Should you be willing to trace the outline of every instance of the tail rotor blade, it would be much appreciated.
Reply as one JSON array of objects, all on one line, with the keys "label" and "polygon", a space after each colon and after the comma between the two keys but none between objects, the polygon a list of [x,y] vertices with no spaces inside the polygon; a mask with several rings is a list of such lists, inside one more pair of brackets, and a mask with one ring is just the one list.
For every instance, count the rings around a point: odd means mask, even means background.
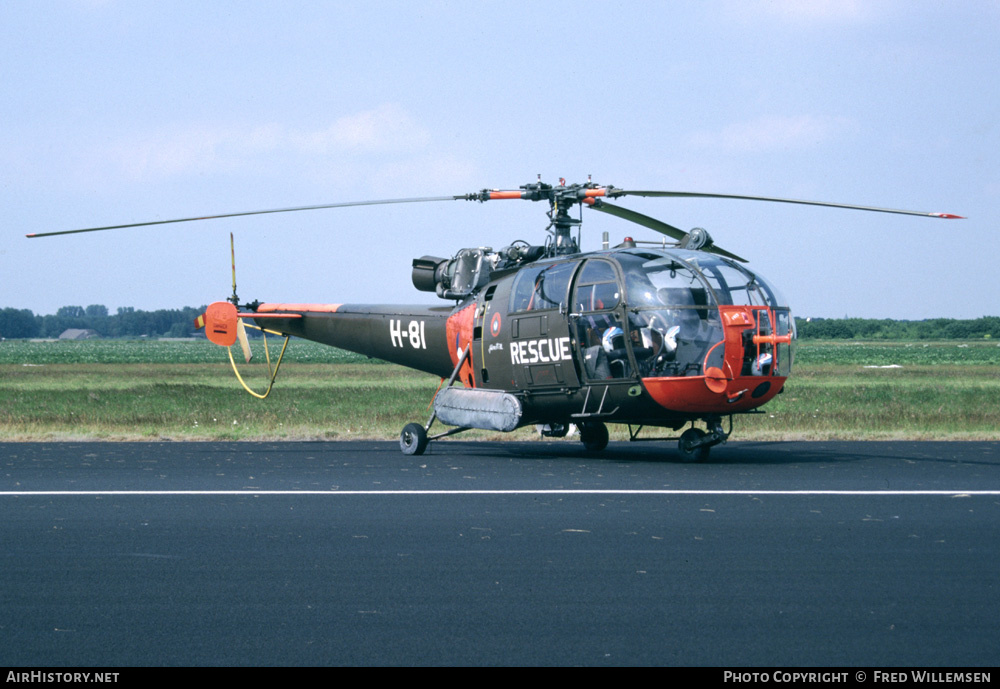
[{"label": "tail rotor blade", "polygon": [[237,323],[236,332],[238,341],[242,350],[246,363],[250,363],[252,358],[252,354],[249,343],[243,320],[239,319]]},{"label": "tail rotor blade", "polygon": [[235,253],[233,232],[230,233],[231,247],[232,279],[232,301],[235,305],[238,303],[235,267]]}]

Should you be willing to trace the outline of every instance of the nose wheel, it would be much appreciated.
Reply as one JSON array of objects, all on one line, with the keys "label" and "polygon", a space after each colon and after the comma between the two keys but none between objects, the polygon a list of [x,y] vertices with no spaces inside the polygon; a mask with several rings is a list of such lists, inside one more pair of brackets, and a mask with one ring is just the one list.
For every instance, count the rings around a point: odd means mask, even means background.
[{"label": "nose wheel", "polygon": [[688,462],[702,462],[708,459],[710,451],[710,446],[703,444],[707,434],[699,428],[688,428],[681,436],[679,440],[678,445],[683,461]]},{"label": "nose wheel", "polygon": [[708,419],[707,424],[708,428],[707,432],[693,426],[682,433],[678,442],[678,446],[684,462],[703,462],[708,459],[711,447],[726,441],[729,434],[725,432],[720,419]]}]

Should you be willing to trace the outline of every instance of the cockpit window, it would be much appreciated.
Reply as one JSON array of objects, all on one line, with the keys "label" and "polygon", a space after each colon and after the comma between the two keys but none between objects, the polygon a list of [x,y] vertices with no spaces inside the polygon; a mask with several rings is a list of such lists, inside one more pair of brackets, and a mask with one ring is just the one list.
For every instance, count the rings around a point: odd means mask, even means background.
[{"label": "cockpit window", "polygon": [[566,305],[570,281],[579,262],[573,261],[538,265],[526,267],[519,272],[513,286],[510,311],[515,312],[558,308]]},{"label": "cockpit window", "polygon": [[723,337],[715,291],[691,258],[697,255],[693,252],[660,252],[637,250],[616,255],[622,266],[627,284],[629,337],[640,376],[683,376],[704,375],[706,368],[720,365],[724,354]]},{"label": "cockpit window", "polygon": [[622,254],[619,259],[626,274],[629,306],[635,307],[692,306],[706,307],[715,305],[715,300],[693,268],[684,261],[673,257],[650,253]]},{"label": "cockpit window", "polygon": [[716,294],[720,304],[729,304],[778,307],[787,305],[782,296],[761,276],[732,261],[713,255],[700,252],[687,260],[698,268]]},{"label": "cockpit window", "polygon": [[708,368],[721,367],[724,356],[723,331],[717,310],[685,308],[639,309],[629,314],[629,323],[634,355],[642,376],[691,376],[704,375]]},{"label": "cockpit window", "polygon": [[621,301],[621,291],[614,268],[608,261],[597,259],[587,260],[576,282],[574,310],[581,312],[586,312],[615,309]]},{"label": "cockpit window", "polygon": [[579,283],[592,283],[617,282],[616,274],[611,264],[607,260],[594,259],[587,262],[582,271],[578,280]]}]

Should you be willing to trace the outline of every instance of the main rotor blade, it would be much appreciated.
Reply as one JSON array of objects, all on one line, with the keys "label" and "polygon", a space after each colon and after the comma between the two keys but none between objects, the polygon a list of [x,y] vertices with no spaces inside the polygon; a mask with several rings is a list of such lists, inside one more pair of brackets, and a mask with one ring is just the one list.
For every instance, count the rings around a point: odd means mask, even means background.
[{"label": "main rotor blade", "polygon": [[[623,207],[599,200],[589,200],[584,201],[590,208],[604,212],[654,230],[679,241],[686,237],[688,233],[657,219],[651,217]],[[712,244],[703,248],[703,250],[730,258],[747,264],[748,260]]]},{"label": "main rotor blade", "polygon": [[588,200],[590,208],[610,214],[656,231],[677,240],[683,239],[687,233],[680,229],[659,220],[626,208],[598,200]]},{"label": "main rotor blade", "polygon": [[743,258],[735,254],[713,244],[708,245],[701,250],[719,255],[744,263],[749,263],[748,259]]},{"label": "main rotor blade", "polygon": [[455,196],[425,197],[348,202],[276,209],[272,209],[183,218],[98,227],[40,233],[27,234],[26,237],[33,238],[81,233],[118,229],[123,229],[206,220],[270,214],[346,207],[414,203],[459,200],[467,199],[465,194]]},{"label": "main rotor blade", "polygon": [[945,213],[916,211],[824,202],[759,196],[673,191],[653,191],[609,189],[607,195],[610,199],[626,195],[652,197],[697,198],[730,199],[760,201],[851,209],[867,211],[941,218],[948,219],[964,219],[964,216]]}]

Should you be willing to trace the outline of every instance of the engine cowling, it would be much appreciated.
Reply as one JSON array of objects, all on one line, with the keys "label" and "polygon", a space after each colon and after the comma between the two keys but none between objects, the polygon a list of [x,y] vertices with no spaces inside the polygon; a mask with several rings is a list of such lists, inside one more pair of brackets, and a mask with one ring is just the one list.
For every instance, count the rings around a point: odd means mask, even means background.
[{"label": "engine cowling", "polygon": [[432,256],[426,256],[413,260],[412,281],[417,290],[437,293],[439,297],[450,300],[465,298],[489,282],[492,266],[489,257],[492,249],[484,248],[470,248],[459,251],[453,259],[444,259]]}]

